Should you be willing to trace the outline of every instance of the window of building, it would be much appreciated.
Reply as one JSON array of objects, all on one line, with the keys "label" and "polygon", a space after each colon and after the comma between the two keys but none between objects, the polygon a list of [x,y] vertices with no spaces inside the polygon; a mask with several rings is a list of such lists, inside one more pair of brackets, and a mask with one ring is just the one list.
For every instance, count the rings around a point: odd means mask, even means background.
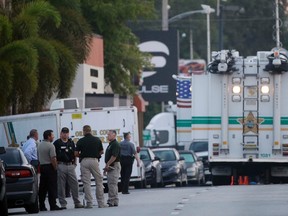
[{"label": "window of building", "polygon": [[94,69],[90,69],[90,76],[97,77],[98,77],[98,70]]},{"label": "window of building", "polygon": [[91,85],[92,88],[97,89],[98,89],[98,86],[96,82],[92,82]]}]

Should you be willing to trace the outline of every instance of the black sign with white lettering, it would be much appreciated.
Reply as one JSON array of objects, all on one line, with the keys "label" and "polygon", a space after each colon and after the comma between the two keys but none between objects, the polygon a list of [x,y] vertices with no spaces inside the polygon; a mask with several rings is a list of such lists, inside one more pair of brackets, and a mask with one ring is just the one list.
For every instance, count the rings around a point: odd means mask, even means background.
[{"label": "black sign with white lettering", "polygon": [[138,46],[141,51],[150,53],[152,55],[151,62],[154,68],[142,72],[143,83],[139,90],[145,100],[149,102],[161,102],[176,101],[176,81],[172,77],[173,74],[178,74],[178,39],[176,30],[170,30],[168,31],[150,31],[136,32],[136,35],[140,38],[140,43]]}]

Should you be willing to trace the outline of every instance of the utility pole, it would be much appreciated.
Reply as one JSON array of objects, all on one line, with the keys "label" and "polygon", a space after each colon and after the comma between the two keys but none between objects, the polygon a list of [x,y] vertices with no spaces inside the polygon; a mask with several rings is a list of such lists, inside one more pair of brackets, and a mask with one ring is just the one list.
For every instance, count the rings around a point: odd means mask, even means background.
[{"label": "utility pole", "polygon": [[190,41],[189,39],[190,45],[190,60],[194,59],[193,58],[193,32],[191,28],[190,30],[190,36],[189,34],[190,38]]},{"label": "utility pole", "polygon": [[275,0],[275,5],[276,7],[275,11],[276,19],[276,47],[279,48],[280,48],[281,45],[280,40],[280,32],[279,17],[279,0]]},{"label": "utility pole", "polygon": [[162,0],[162,29],[163,31],[167,31],[169,30],[168,21],[168,0]]}]

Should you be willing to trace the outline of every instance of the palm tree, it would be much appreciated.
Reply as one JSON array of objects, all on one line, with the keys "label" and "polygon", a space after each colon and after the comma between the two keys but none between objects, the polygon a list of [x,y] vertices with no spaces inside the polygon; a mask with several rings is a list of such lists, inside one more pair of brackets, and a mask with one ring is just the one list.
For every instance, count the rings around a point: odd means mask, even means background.
[{"label": "palm tree", "polygon": [[[0,103],[4,106],[0,106],[0,113],[4,113],[9,105],[13,105],[13,113],[19,112],[19,113],[42,110],[43,106],[55,92],[60,96],[64,97],[69,94],[76,72],[78,63],[83,61],[87,56],[91,34],[88,24],[81,17],[79,11],[75,5],[75,9],[74,18],[70,17],[72,21],[68,22],[69,16],[62,11],[65,9],[58,10],[53,5],[46,1],[40,0],[16,0],[9,4],[2,4],[0,7],[0,35],[1,39],[0,46],[0,80],[3,84],[0,88],[4,94],[0,94]],[[78,28],[74,27],[69,39],[64,36],[69,34],[69,30],[79,16]]]},{"label": "palm tree", "polygon": [[[44,104],[50,99],[55,92],[58,98],[68,97],[76,74],[78,64],[83,63],[89,53],[92,36],[92,31],[89,25],[82,15],[82,13],[79,0],[49,0],[50,4],[54,6],[61,15],[61,25],[56,29],[54,23],[50,21],[45,22],[42,27],[40,34],[42,37],[47,39],[54,47],[58,55],[58,74],[53,75],[49,73],[50,69],[45,66],[45,61],[40,64],[41,69],[39,73],[43,77],[39,81],[40,84],[36,93],[30,103],[30,110],[33,111],[41,110]],[[47,87],[47,80],[51,81],[51,85]]]},{"label": "palm tree", "polygon": [[5,40],[1,40],[0,52],[2,64],[6,66],[7,69],[1,71],[4,75],[4,71],[9,71],[9,75],[6,77],[1,76],[4,82],[7,86],[6,93],[1,99],[5,102],[6,106],[1,107],[2,113],[8,105],[13,105],[14,113],[18,109],[21,113],[29,103],[29,101],[37,90],[39,77],[39,65],[41,58],[41,54],[45,53],[46,60],[53,65],[50,68],[52,73],[56,73],[58,68],[56,63],[58,58],[58,56],[53,46],[46,40],[39,36],[39,31],[43,22],[46,20],[53,20],[55,26],[60,26],[61,18],[59,12],[51,5],[47,2],[43,1],[35,1],[26,3],[16,1],[12,3],[2,5],[1,16],[2,29],[7,31],[1,31],[1,38],[5,38]]}]

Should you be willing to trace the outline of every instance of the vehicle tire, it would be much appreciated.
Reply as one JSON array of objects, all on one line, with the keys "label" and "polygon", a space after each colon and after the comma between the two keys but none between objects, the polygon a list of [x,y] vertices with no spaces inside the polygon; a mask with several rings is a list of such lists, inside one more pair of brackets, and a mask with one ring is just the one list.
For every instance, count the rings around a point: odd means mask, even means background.
[{"label": "vehicle tire", "polygon": [[221,181],[220,177],[216,176],[213,176],[212,174],[212,185],[215,186],[221,185]]},{"label": "vehicle tire", "polygon": [[181,177],[180,182],[177,182],[175,183],[176,187],[182,187],[183,180],[182,179],[182,174],[180,175]]},{"label": "vehicle tire", "polygon": [[213,186],[225,185],[229,185],[230,183],[230,177],[228,176],[212,176],[212,182]]},{"label": "vehicle tire", "polygon": [[25,207],[26,212],[30,214],[40,213],[39,212],[38,195],[37,195],[35,200],[34,203],[30,204],[26,204]]},{"label": "vehicle tire", "polygon": [[146,177],[143,181],[142,179],[142,188],[147,188],[147,186]]},{"label": "vehicle tire", "polygon": [[206,181],[205,176],[204,174],[201,180],[201,185],[204,186],[206,185]]},{"label": "vehicle tire", "polygon": [[137,182],[134,184],[135,189],[147,188],[145,187],[147,187],[146,178],[142,180],[143,181]]},{"label": "vehicle tire", "polygon": [[156,188],[158,184],[157,184],[156,180],[152,183],[151,184],[151,188]]},{"label": "vehicle tire", "polygon": [[163,179],[163,177],[161,177],[161,180],[158,184],[157,182],[157,187],[160,187],[158,188],[163,187],[165,186]]},{"label": "vehicle tire", "polygon": [[5,193],[3,200],[1,201],[0,202],[0,215],[3,216],[8,216],[8,212],[7,197]]},{"label": "vehicle tire", "polygon": [[196,183],[197,181],[197,186],[201,186],[201,182],[202,178],[201,180],[199,176],[198,175],[197,179]]},{"label": "vehicle tire", "polygon": [[187,177],[185,181],[182,181],[182,186],[187,186],[188,184],[188,182]]},{"label": "vehicle tire", "polygon": [[151,185],[150,183],[151,188],[156,188],[157,186],[157,175],[156,170],[154,170],[154,174],[152,176],[152,180]]}]

